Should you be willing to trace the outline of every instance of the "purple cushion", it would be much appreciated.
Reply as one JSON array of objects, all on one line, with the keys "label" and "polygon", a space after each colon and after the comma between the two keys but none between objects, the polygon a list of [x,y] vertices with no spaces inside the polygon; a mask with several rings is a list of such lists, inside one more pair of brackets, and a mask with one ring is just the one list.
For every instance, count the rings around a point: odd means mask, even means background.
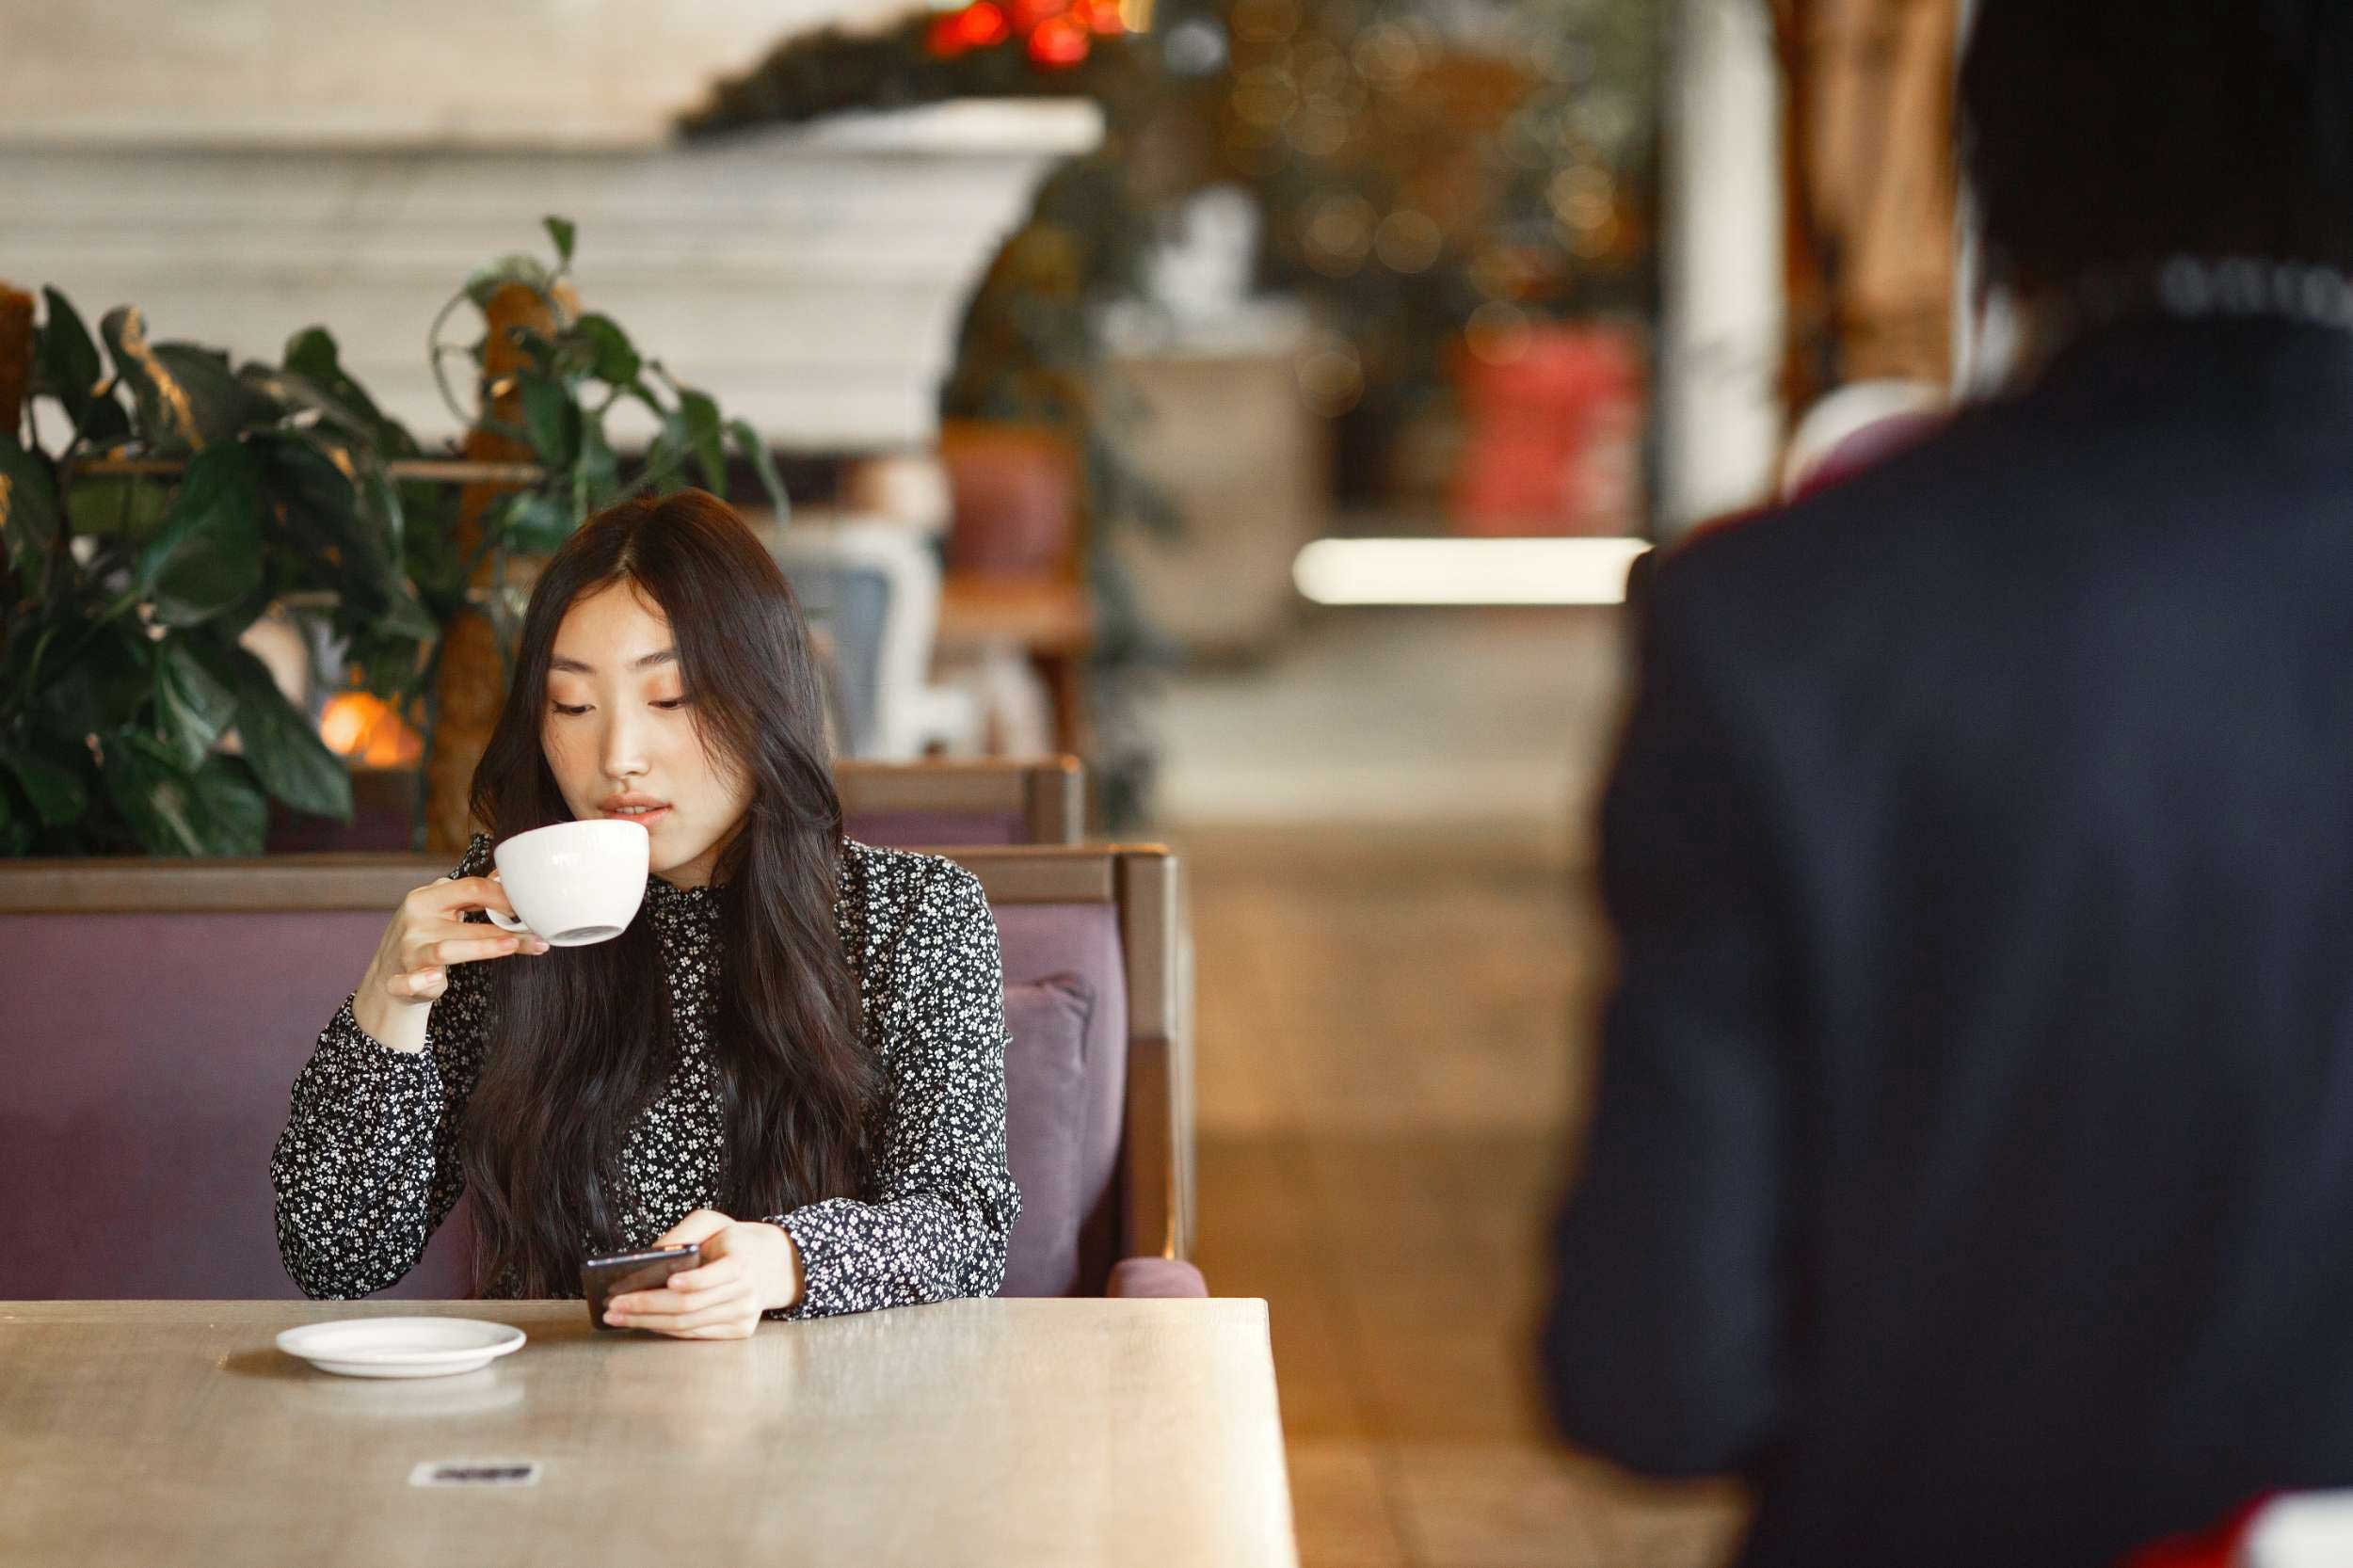
[{"label": "purple cushion", "polygon": [[1137,1256],[1123,1259],[1112,1268],[1106,1293],[1110,1296],[1129,1299],[1203,1298],[1209,1295],[1206,1280],[1196,1266],[1186,1260],[1156,1256]]},{"label": "purple cushion", "polygon": [[1011,1041],[1006,1057],[1009,1162],[1022,1196],[1022,1212],[1011,1239],[1006,1278],[1000,1294],[1017,1296],[1061,1296],[1076,1292],[1081,1281],[1080,1235],[1090,1204],[1081,1183],[1086,1102],[1086,1026],[1097,1001],[1095,987],[1078,975],[1065,973],[1007,985],[1004,1004]]},{"label": "purple cushion", "polygon": [[[1030,1186],[1059,1159],[1076,1157],[1075,1173],[1068,1183],[1077,1228],[1078,1270],[1074,1286],[1056,1293],[1098,1295],[1119,1253],[1117,1172],[1125,1100],[1127,1018],[1125,973],[1115,906],[1108,904],[1007,904],[995,907],[1006,979],[1009,988],[1067,975],[1090,986],[1095,1003],[1085,1017],[1076,1150],[1065,1137],[1043,1140],[1039,1123],[1009,1111],[1008,1132],[1011,1165],[1024,1191],[1025,1212],[1013,1236],[1006,1294],[1019,1294],[1014,1272],[1027,1256],[1048,1249],[1048,1225],[1060,1223],[1062,1210],[1043,1211],[1031,1208]],[[1009,1095],[1024,1095],[1027,1068],[1008,1059]],[[1023,1049],[1016,1030],[1014,1052]]]}]

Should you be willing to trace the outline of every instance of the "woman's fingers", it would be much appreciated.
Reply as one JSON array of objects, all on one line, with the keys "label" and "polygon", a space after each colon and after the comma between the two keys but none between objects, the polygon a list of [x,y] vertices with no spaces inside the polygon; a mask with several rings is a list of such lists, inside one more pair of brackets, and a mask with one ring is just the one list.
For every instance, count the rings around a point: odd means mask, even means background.
[{"label": "woman's fingers", "polygon": [[616,1309],[626,1314],[665,1318],[683,1317],[748,1293],[748,1283],[741,1278],[729,1278],[722,1282],[701,1289],[686,1290],[664,1288],[632,1293],[611,1299],[608,1309]]},{"label": "woman's fingers", "polygon": [[488,875],[442,880],[416,890],[410,897],[419,901],[419,913],[453,916],[459,912],[475,908],[494,909],[514,918],[515,912],[501,884]]},{"label": "woman's fingers", "polygon": [[446,970],[435,968],[420,969],[390,976],[384,984],[389,995],[405,1000],[438,1000],[447,989]]},{"label": "woman's fingers", "polygon": [[410,969],[485,960],[510,955],[521,951],[524,938],[507,935],[470,936],[425,941],[412,950]]},{"label": "woman's fingers", "polygon": [[412,970],[505,956],[519,952],[538,954],[550,951],[548,944],[533,934],[511,934],[485,924],[456,920],[438,920],[422,922],[407,933],[401,952],[402,968]]},{"label": "woman's fingers", "polygon": [[741,1281],[700,1294],[711,1298],[686,1310],[661,1310],[648,1298],[659,1298],[664,1292],[641,1292],[608,1304],[606,1321],[616,1326],[641,1328],[680,1336],[693,1331],[757,1324],[759,1313],[749,1287]]},{"label": "woman's fingers", "polygon": [[698,1267],[671,1275],[665,1285],[673,1294],[692,1294],[704,1291],[744,1277],[744,1267],[742,1258],[732,1254],[724,1254]]},{"label": "woman's fingers", "polygon": [[[708,1242],[738,1223],[723,1212],[709,1208],[696,1208],[651,1244],[658,1249],[694,1243]],[[708,1252],[706,1256],[719,1256],[714,1252]]]}]

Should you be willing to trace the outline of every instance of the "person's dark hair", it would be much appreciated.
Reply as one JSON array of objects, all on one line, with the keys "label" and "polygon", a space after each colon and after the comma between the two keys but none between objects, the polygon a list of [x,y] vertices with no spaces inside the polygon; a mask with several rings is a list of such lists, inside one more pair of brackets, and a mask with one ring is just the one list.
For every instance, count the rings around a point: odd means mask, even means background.
[{"label": "person's dark hair", "polygon": [[2143,270],[2175,255],[2255,258],[2353,268],[2353,7],[2343,0],[1980,0],[1959,81],[1962,159],[1978,216],[1990,280],[2028,292],[2062,289],[2093,276]]},{"label": "person's dark hair", "polygon": [[[472,811],[497,840],[571,818],[540,744],[552,647],[566,612],[580,597],[627,582],[667,615],[702,743],[746,772],[751,798],[741,830],[722,854],[713,877],[723,936],[712,1049],[726,1128],[724,1208],[740,1216],[770,1215],[856,1191],[884,1080],[861,1038],[857,990],[833,920],[843,822],[824,744],[822,698],[795,600],[781,573],[743,520],[718,498],[691,490],[617,504],[591,518],[552,558],[532,593],[508,696],[472,784]],[[524,1296],[569,1293],[584,1256],[621,1246],[615,1206],[625,1131],[664,1086],[679,1062],[654,926],[643,917],[611,941],[492,966],[493,1040],[464,1121],[464,1168],[475,1202],[477,1289],[508,1276]]]}]

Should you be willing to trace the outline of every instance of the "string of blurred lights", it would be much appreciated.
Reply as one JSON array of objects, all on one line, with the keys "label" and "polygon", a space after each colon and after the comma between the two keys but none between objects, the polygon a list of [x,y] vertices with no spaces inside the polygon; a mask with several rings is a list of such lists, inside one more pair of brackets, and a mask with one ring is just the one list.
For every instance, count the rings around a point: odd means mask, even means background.
[{"label": "string of blurred lights", "polygon": [[1068,70],[1085,62],[1098,39],[1149,31],[1151,0],[976,0],[971,4],[958,6],[936,18],[926,32],[925,46],[932,56],[944,60],[1008,44],[1018,44],[1032,63],[1048,71]]}]

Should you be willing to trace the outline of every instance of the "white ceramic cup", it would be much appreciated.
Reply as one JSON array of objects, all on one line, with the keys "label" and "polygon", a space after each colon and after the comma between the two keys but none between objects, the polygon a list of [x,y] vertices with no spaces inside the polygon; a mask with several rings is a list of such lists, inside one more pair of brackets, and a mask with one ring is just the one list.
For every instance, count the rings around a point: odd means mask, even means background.
[{"label": "white ceramic cup", "polygon": [[492,922],[506,931],[536,936],[554,947],[587,945],[612,938],[627,928],[643,901],[649,871],[650,833],[640,824],[619,820],[591,820],[562,823],[516,835],[498,845],[493,856],[502,886],[520,920],[513,920],[494,910],[486,912]]}]

